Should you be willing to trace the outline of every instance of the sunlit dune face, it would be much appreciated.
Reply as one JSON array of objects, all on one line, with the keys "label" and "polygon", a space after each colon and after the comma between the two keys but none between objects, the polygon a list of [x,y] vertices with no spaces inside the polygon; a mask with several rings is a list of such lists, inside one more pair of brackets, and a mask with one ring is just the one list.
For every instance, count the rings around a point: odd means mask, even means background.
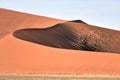
[{"label": "sunlit dune face", "polygon": [[[119,38],[120,40],[120,35],[119,37],[120,32],[106,29],[101,28],[93,26],[91,26],[85,23],[78,21],[73,21],[75,22],[70,22],[58,24],[49,28],[42,29],[38,28],[30,28],[18,30],[13,33],[13,35],[17,38],[28,41],[42,45],[58,48],[66,49],[83,50],[88,51],[105,52],[120,53],[119,45],[120,43]],[[116,33],[117,34],[112,34],[112,33]]]},{"label": "sunlit dune face", "polygon": [[0,39],[4,38],[5,37],[16,30],[25,28],[36,27],[44,28],[50,26],[54,25],[61,22],[65,22],[65,20],[63,20],[52,18],[41,16],[31,14],[25,13],[14,11],[4,9],[0,9]]}]

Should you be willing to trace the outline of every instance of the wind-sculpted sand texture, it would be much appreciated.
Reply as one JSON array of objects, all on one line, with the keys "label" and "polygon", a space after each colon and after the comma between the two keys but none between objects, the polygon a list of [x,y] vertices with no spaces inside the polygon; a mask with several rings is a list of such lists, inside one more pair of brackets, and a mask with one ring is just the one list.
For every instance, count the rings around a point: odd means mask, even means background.
[{"label": "wind-sculpted sand texture", "polygon": [[102,28],[95,26],[85,24],[79,20],[79,21],[68,22],[64,23],[58,24],[49,28],[40,29],[38,28],[31,28],[19,30],[14,33],[14,36],[21,39],[29,41],[40,44],[53,47],[66,49],[83,50],[89,51],[104,52],[120,53],[120,32],[118,31]]},{"label": "wind-sculpted sand texture", "polygon": [[[56,19],[38,16],[37,16],[33,18],[30,16],[34,16],[36,15],[32,15],[14,11],[4,9],[0,9],[0,33],[0,37],[3,39],[0,39],[0,74],[5,73],[22,73],[26,74],[31,73],[58,73],[62,74],[69,73],[90,74],[95,74],[97,75],[102,74],[115,75],[120,74],[120,55],[118,54],[113,54],[112,52],[118,52],[119,54],[119,45],[119,31],[110,30],[93,26],[88,25],[88,24],[78,20],[73,22],[67,22],[63,20]],[[98,41],[97,43],[97,47],[95,46],[96,41]],[[74,49],[82,49],[80,50],[72,50]],[[65,49],[59,49],[61,48],[67,48]],[[6,34],[2,35],[1,34],[5,33]],[[102,52],[98,52],[96,51],[101,51]],[[80,46],[78,45],[83,44]],[[97,40],[95,41],[92,40]],[[82,50],[87,50],[85,51]]]}]

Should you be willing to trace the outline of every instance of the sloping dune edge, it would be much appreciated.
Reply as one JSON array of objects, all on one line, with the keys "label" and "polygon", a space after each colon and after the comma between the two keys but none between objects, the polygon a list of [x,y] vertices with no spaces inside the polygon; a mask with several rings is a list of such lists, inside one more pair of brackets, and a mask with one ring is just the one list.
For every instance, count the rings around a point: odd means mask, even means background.
[{"label": "sloping dune edge", "polygon": [[43,28],[54,25],[58,23],[65,22],[65,20],[62,20],[48,17],[42,16],[31,14],[26,13],[22,12],[16,11],[5,9],[0,8],[0,39],[4,38],[4,37],[13,32],[16,30],[24,28],[37,27],[35,28],[39,27]]}]

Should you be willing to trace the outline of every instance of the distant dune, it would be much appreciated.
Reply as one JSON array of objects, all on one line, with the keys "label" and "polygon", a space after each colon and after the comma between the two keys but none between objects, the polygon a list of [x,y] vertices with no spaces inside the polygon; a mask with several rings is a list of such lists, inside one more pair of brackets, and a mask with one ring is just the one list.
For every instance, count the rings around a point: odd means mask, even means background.
[{"label": "distant dune", "polygon": [[58,24],[49,28],[40,29],[38,28],[31,28],[19,30],[14,33],[14,36],[21,39],[33,42],[40,44],[42,44],[48,46],[59,48],[70,49],[81,50],[92,51],[101,52],[105,52],[120,53],[120,32],[118,31],[102,28],[96,26],[88,25],[84,22],[80,20],[76,20],[72,22],[69,22]]},{"label": "distant dune", "polygon": [[[83,74],[93,74],[120,75],[120,54],[112,54],[115,53],[120,53],[120,46],[119,48],[120,40],[119,42],[120,36],[120,32],[90,25],[80,20],[70,21],[66,22],[66,20],[63,20],[46,17],[23,13],[10,10],[2,9],[0,9],[0,74],[5,73],[47,73],[54,73],[67,74],[72,73],[72,74],[76,73]],[[59,49],[61,48],[66,48],[64,49]],[[87,51],[82,51],[85,50]]]},{"label": "distant dune", "polygon": [[72,21],[68,21],[71,22],[81,23],[88,24],[84,22],[85,21],[79,20],[74,20]]}]

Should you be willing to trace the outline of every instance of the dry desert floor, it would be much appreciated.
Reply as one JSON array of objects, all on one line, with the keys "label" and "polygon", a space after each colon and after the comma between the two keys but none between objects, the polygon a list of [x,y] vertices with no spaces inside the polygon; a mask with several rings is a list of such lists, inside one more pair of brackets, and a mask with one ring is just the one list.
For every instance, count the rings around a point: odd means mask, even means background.
[{"label": "dry desert floor", "polygon": [[0,80],[120,80],[120,76],[115,76],[101,75],[96,75],[98,76],[92,75],[73,75],[69,74],[69,75],[56,74],[52,75],[46,74],[6,74],[8,75],[4,74],[6,75],[0,75]]}]

